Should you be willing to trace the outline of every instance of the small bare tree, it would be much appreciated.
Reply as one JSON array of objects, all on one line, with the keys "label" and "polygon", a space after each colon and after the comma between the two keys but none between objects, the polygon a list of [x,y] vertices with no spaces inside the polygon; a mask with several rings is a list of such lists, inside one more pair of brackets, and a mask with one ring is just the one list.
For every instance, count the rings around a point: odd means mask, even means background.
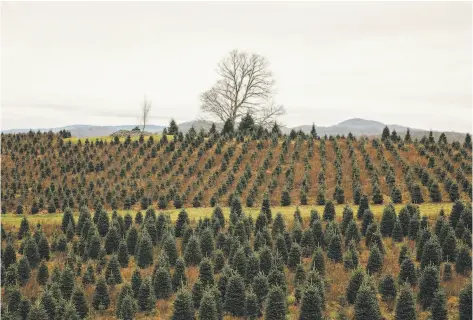
[{"label": "small bare tree", "polygon": [[147,100],[146,96],[145,96],[141,106],[140,123],[140,124],[142,127],[142,131],[144,132],[149,119],[149,113],[151,109],[151,101]]},{"label": "small bare tree", "polygon": [[257,124],[267,127],[273,124],[276,118],[285,113],[284,106],[275,104],[272,100],[273,89],[275,82],[271,72],[268,68],[269,64],[265,58],[257,54],[251,54],[234,50],[218,64],[217,74],[221,77],[212,88],[201,95],[201,110],[206,113],[224,122],[230,119],[233,123],[247,113],[251,114]]}]

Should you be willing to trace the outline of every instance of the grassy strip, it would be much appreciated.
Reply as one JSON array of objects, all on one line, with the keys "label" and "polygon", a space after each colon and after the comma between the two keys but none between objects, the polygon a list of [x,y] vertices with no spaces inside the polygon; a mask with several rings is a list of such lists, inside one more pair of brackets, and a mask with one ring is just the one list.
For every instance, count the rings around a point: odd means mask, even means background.
[{"label": "grassy strip", "polygon": [[[61,224],[62,218],[62,213],[49,214],[45,213],[44,214],[26,215],[30,224],[34,224],[39,223],[43,225],[48,224]],[[419,205],[421,214],[434,218],[439,212],[443,208],[448,214],[452,207],[453,203],[426,203]],[[192,220],[197,222],[199,218],[210,217],[214,208],[185,208]],[[12,213],[1,215],[0,219],[2,224],[12,226],[19,226],[24,215],[19,215]],[[292,220],[293,215],[297,207],[291,206],[284,207],[279,206],[271,208],[274,215],[279,212],[287,219]],[[315,206],[300,206],[298,207],[303,217],[309,217],[311,209],[316,209],[322,215],[324,206],[317,205]],[[176,221],[180,209],[171,209],[167,210],[156,210],[163,213],[170,215],[172,221]],[[370,207],[375,216],[381,217],[385,205],[371,205]],[[244,212],[255,218],[260,211],[260,208],[244,208]],[[343,210],[345,205],[335,205],[336,217],[341,219]],[[117,210],[118,214],[123,215],[129,213],[134,217],[137,211],[135,210]],[[226,219],[230,212],[230,207],[222,207]],[[355,216],[358,209],[358,205],[349,205],[353,208]],[[397,213],[404,205],[399,204],[395,206]],[[79,212],[74,212],[74,216],[77,221]],[[109,213],[111,216],[112,212],[110,209]]]}]

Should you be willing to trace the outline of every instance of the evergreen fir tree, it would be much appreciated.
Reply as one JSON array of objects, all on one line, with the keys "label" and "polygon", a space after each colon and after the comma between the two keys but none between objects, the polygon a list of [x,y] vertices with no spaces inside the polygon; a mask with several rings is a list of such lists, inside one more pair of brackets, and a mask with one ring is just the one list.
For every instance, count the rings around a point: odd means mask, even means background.
[{"label": "evergreen fir tree", "polygon": [[311,268],[318,271],[320,274],[324,275],[325,273],[325,261],[322,248],[321,247],[317,247],[317,248],[314,252],[314,254],[312,258]]},{"label": "evergreen fir tree", "polygon": [[367,267],[367,271],[369,274],[373,274],[381,271],[383,266],[383,257],[381,253],[376,245],[372,245],[370,249],[369,259],[368,260]]},{"label": "evergreen fir tree", "polygon": [[322,312],[323,308],[321,306],[321,300],[318,288],[314,285],[310,285],[306,287],[303,293],[302,298],[299,317],[299,320],[322,319]]},{"label": "evergreen fir tree", "polygon": [[439,289],[440,285],[439,275],[438,270],[435,266],[428,266],[424,268],[419,284],[419,291],[418,295],[421,306],[425,309],[429,308],[431,306],[434,296],[435,292]]},{"label": "evergreen fir tree", "polygon": [[333,221],[335,218],[335,208],[332,202],[330,201],[328,201],[325,205],[324,209],[323,216],[324,221]]},{"label": "evergreen fir tree", "polygon": [[399,219],[396,219],[392,233],[392,237],[393,241],[398,242],[398,243],[403,241],[404,240],[404,236],[402,228],[402,226]]},{"label": "evergreen fir tree", "polygon": [[396,297],[396,291],[397,291],[394,277],[392,275],[388,274],[388,275],[383,276],[380,281],[379,288],[379,293],[381,294],[383,301],[393,301]]},{"label": "evergreen fir tree", "polygon": [[142,283],[142,280],[141,275],[139,269],[135,269],[132,275],[131,281],[131,285],[133,293],[133,297],[137,297],[139,293],[140,288]]},{"label": "evergreen fir tree", "polygon": [[363,282],[365,277],[365,273],[363,269],[359,268],[353,271],[350,278],[346,293],[346,296],[348,303],[353,304],[355,303],[357,294],[360,287]]},{"label": "evergreen fir tree", "polygon": [[71,300],[77,314],[80,318],[81,319],[83,319],[87,317],[89,310],[89,309],[86,298],[84,292],[80,287],[76,286],[73,291],[72,293]]},{"label": "evergreen fir tree", "polygon": [[126,268],[128,266],[129,260],[128,251],[126,242],[122,239],[120,242],[118,249],[118,260],[122,268]]},{"label": "evergreen fir tree", "polygon": [[41,305],[42,304],[34,304],[31,308],[31,309],[28,316],[28,320],[49,320],[49,319],[48,315],[44,309]]},{"label": "evergreen fir tree", "polygon": [[107,284],[112,285],[120,284],[123,281],[120,270],[120,265],[119,263],[116,255],[113,255],[108,263],[105,273],[105,276]]},{"label": "evergreen fir tree", "polygon": [[190,320],[194,319],[194,311],[192,297],[189,291],[182,288],[177,294],[174,303],[174,309],[172,317],[172,320]]},{"label": "evergreen fir tree", "polygon": [[334,234],[331,238],[328,248],[327,257],[333,261],[337,263],[341,263],[343,261],[343,257],[342,248],[341,238],[339,234]]},{"label": "evergreen fir tree", "polygon": [[[4,268],[8,270],[9,266],[13,264],[17,261],[15,248],[14,247],[12,241],[7,241],[7,243],[5,249],[2,253],[2,264],[6,267]],[[2,236],[4,233],[5,232],[2,232]]]},{"label": "evergreen fir tree", "polygon": [[401,284],[407,283],[414,287],[417,283],[417,276],[414,263],[411,258],[408,256],[403,259],[403,260],[401,264],[400,270],[398,278],[400,284]]},{"label": "evergreen fir tree", "polygon": [[195,309],[199,309],[201,300],[203,295],[204,289],[204,288],[201,281],[199,280],[198,280],[193,284],[192,289],[192,293],[191,291],[193,303]]},{"label": "evergreen fir tree", "polygon": [[106,282],[104,278],[100,278],[97,283],[94,294],[93,295],[92,304],[95,310],[107,310],[110,304],[110,301],[108,289]]},{"label": "evergreen fir tree", "polygon": [[243,279],[240,275],[235,273],[229,278],[225,294],[225,310],[234,316],[239,317],[244,316],[245,312],[245,300],[241,298],[245,296],[245,287]]},{"label": "evergreen fir tree", "polygon": [[440,287],[440,289],[436,291],[434,296],[433,299],[431,309],[431,319],[434,320],[446,320],[448,319],[447,314],[447,303],[445,293]]},{"label": "evergreen fir tree", "polygon": [[288,265],[289,269],[294,270],[295,270],[296,266],[300,263],[302,254],[301,249],[301,248],[297,243],[293,243],[291,247],[291,249],[288,256]]},{"label": "evergreen fir tree", "polygon": [[138,237],[138,233],[136,228],[134,227],[136,226],[131,226],[127,233],[126,240],[127,248],[127,252],[131,255],[135,255],[135,251],[137,247]]},{"label": "evergreen fir tree", "polygon": [[145,278],[142,282],[140,286],[140,288],[138,292],[137,299],[138,306],[140,311],[143,311],[148,312],[154,309],[155,305],[155,299],[156,301],[155,295],[153,289],[152,283],[150,278]]},{"label": "evergreen fir tree", "polygon": [[91,264],[89,264],[83,276],[82,281],[83,285],[95,284],[95,273],[93,268]]},{"label": "evergreen fir tree", "polygon": [[422,253],[421,266],[422,269],[431,264],[436,266],[439,267],[442,260],[442,251],[439,243],[436,236],[434,235],[427,241],[423,247]]},{"label": "evergreen fir tree", "polygon": [[38,268],[37,280],[40,285],[45,285],[47,282],[49,278],[49,273],[47,265],[43,262],[40,265],[39,270]]},{"label": "evergreen fir tree", "polygon": [[459,299],[459,319],[462,320],[471,320],[472,318],[472,286],[470,281],[460,292]]},{"label": "evergreen fir tree", "polygon": [[212,263],[210,259],[206,258],[204,258],[201,262],[199,268],[199,278],[202,283],[204,287],[211,286],[214,284],[214,279],[213,274],[214,272]]},{"label": "evergreen fir tree", "polygon": [[370,224],[372,224],[374,221],[374,216],[372,212],[368,209],[364,212],[363,216],[362,221],[361,231],[362,235],[366,235],[367,230]]},{"label": "evergreen fir tree", "polygon": [[442,246],[442,257],[444,261],[451,261],[449,262],[455,261],[457,249],[456,246],[456,240],[455,235],[451,229],[449,230],[451,230],[447,235],[444,240]]},{"label": "evergreen fir tree", "polygon": [[37,244],[33,237],[31,237],[24,240],[23,254],[28,260],[30,267],[34,269],[35,268],[37,267],[40,261],[40,257],[38,249]]},{"label": "evergreen fir tree", "polygon": [[119,320],[131,320],[135,319],[136,307],[136,303],[132,296],[130,295],[126,295],[122,300],[120,304],[117,305],[117,313],[120,315],[117,315]]},{"label": "evergreen fir tree", "polygon": [[470,250],[465,246],[463,245],[459,247],[456,258],[455,266],[455,270],[458,274],[467,275],[470,271],[471,273],[472,265],[472,259],[470,254]]},{"label": "evergreen fir tree", "polygon": [[355,311],[354,320],[381,320],[381,314],[376,296],[376,291],[375,293],[373,289],[365,280],[361,285],[357,293],[354,307]]},{"label": "evergreen fir tree", "polygon": [[281,194],[281,206],[289,206],[291,203],[291,198],[288,190],[286,189],[288,188],[284,188]]},{"label": "evergreen fir tree", "polygon": [[199,239],[195,236],[191,236],[191,237],[185,248],[184,259],[186,263],[187,266],[197,266],[201,263],[202,255],[200,247],[200,243]]},{"label": "evergreen fir tree", "polygon": [[146,229],[143,229],[139,242],[137,246],[136,254],[137,260],[137,265],[141,268],[145,268],[148,266],[153,264],[153,246],[152,241]]},{"label": "evergreen fir tree", "polygon": [[111,254],[117,251],[119,246],[120,238],[120,237],[117,230],[113,225],[109,230],[105,238],[104,247],[107,253],[107,254]]},{"label": "evergreen fir tree", "polygon": [[171,276],[168,270],[162,267],[161,267],[156,270],[155,271],[153,277],[153,286],[156,299],[168,299],[171,295],[173,290],[172,285]]},{"label": "evergreen fir tree", "polygon": [[176,261],[174,273],[172,279],[172,283],[174,291],[176,291],[182,286],[180,285],[185,285],[187,284],[187,280],[185,270],[185,265],[184,261],[180,256]]},{"label": "evergreen fir tree", "polygon": [[274,286],[270,288],[268,295],[265,313],[265,320],[285,320],[286,318],[287,307],[286,302],[286,295],[283,289],[277,286]]},{"label": "evergreen fir tree", "polygon": [[355,243],[359,243],[359,242],[361,238],[360,233],[357,226],[355,221],[353,220],[351,220],[349,224],[345,233],[345,245],[348,245],[349,242],[353,240]]},{"label": "evergreen fir tree", "polygon": [[175,235],[177,238],[182,236],[183,235],[184,227],[187,224],[189,224],[189,218],[187,213],[184,209],[179,212],[178,217],[176,221],[175,227],[174,232],[175,230]]},{"label": "evergreen fir tree", "polygon": [[28,221],[26,217],[23,217],[22,221],[21,219],[20,227],[18,233],[18,239],[20,240],[24,238],[25,236],[29,234],[29,225]]},{"label": "evergreen fir tree", "polygon": [[25,284],[29,281],[31,274],[31,269],[27,258],[26,257],[22,257],[19,261],[17,270],[18,272],[18,276],[19,284],[22,286],[27,285]]},{"label": "evergreen fir tree", "polygon": [[216,304],[213,293],[209,290],[208,291],[204,291],[200,305],[198,317],[199,320],[218,320],[218,313]]},{"label": "evergreen fir tree", "polygon": [[402,286],[398,297],[395,311],[395,315],[394,320],[417,320],[416,309],[416,304],[414,296],[412,290],[409,286]]},{"label": "evergreen fir tree", "polygon": [[380,231],[383,237],[389,237],[392,235],[395,223],[397,218],[394,207],[391,203],[390,205],[388,205],[384,208],[382,217],[380,225]]},{"label": "evergreen fir tree", "polygon": [[362,195],[358,209],[357,214],[357,219],[362,219],[364,215],[365,210],[369,210],[369,201],[367,196],[366,195]]},{"label": "evergreen fir tree", "polygon": [[200,244],[202,255],[205,257],[209,257],[211,256],[214,249],[214,240],[212,232],[209,228],[207,228],[201,233],[200,238]]}]

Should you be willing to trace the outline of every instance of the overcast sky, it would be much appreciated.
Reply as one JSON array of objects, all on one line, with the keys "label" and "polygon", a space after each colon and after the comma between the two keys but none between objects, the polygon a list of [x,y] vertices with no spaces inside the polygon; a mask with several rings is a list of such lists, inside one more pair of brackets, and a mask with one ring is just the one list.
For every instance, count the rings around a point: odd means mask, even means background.
[{"label": "overcast sky", "polygon": [[179,122],[192,120],[199,116],[199,95],[213,85],[217,78],[215,71],[217,63],[234,48],[264,55],[270,62],[278,93],[274,99],[285,106],[288,114],[280,119],[288,126],[307,124],[331,125],[353,117],[358,117],[416,128],[472,132],[472,2],[258,3],[161,3],[91,2],[3,3],[1,21],[1,129],[53,127],[76,124],[115,125],[136,123],[140,104],[145,93],[153,104],[151,124],[166,124],[172,116]]}]

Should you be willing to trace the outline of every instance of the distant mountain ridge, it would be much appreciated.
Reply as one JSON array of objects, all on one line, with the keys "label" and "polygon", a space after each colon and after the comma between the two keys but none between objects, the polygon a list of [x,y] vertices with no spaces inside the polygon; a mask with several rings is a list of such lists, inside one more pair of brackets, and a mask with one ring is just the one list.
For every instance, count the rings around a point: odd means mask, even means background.
[{"label": "distant mountain ridge", "polygon": [[[356,118],[352,118],[341,122],[335,125],[329,126],[315,126],[317,132],[319,136],[330,135],[347,135],[351,132],[355,136],[380,136],[386,124],[378,121]],[[86,137],[107,136],[119,130],[130,130],[137,125],[102,126],[88,125],[72,125],[63,127],[42,129],[32,129],[35,131],[50,131],[57,132],[61,130],[66,130],[70,131],[72,136],[82,138]],[[185,133],[193,126],[198,132],[202,129],[207,131],[212,125],[212,121],[200,120],[196,120],[180,123],[178,126],[181,131]],[[284,133],[288,133],[293,129],[297,131],[301,130],[306,133],[311,132],[312,124],[291,127],[282,127],[281,129]],[[447,137],[448,141],[462,141],[465,137],[466,133],[448,131],[450,132],[444,132]],[[395,124],[387,124],[390,131],[394,130],[403,137],[409,127]],[[412,138],[420,138],[428,133],[428,130],[413,128],[409,128]],[[146,131],[156,133],[160,133],[167,126],[159,125],[146,125]],[[4,133],[18,133],[27,132],[31,129],[11,129],[1,131]],[[433,131],[434,138],[437,139],[443,131]],[[222,128],[222,123],[215,123],[218,130]]]}]

